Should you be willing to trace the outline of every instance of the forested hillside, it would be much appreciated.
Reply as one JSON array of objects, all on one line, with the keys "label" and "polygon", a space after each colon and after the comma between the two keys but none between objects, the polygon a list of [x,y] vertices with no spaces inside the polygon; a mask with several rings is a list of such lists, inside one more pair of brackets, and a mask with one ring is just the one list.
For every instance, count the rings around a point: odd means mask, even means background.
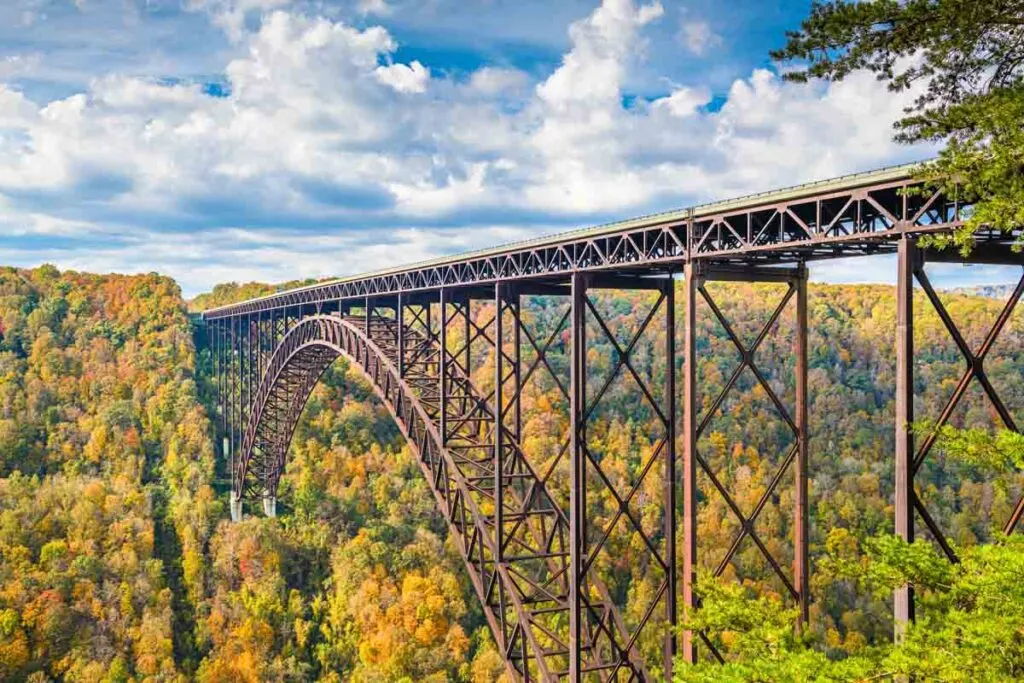
[{"label": "forested hillside", "polygon": [[222,509],[213,492],[214,458],[208,418],[199,401],[192,334],[176,283],[155,275],[128,277],[63,273],[48,266],[29,271],[7,268],[0,271],[0,527],[0,680],[122,681],[149,676],[170,681],[187,668],[197,645],[192,629],[204,618],[210,577],[209,540]]},{"label": "forested hillside", "polygon": [[[45,268],[0,271],[0,679],[10,680],[395,681],[494,681],[502,665],[419,468],[365,381],[342,360],[330,369],[305,410],[281,490],[277,520],[251,516],[238,525],[227,522],[224,463],[215,463],[206,352],[197,350],[185,304],[175,283],[159,276],[91,276]],[[891,627],[886,602],[862,593],[822,558],[827,549],[855,553],[863,539],[891,528],[893,483],[891,473],[895,311],[891,288],[876,286],[812,286],[810,298],[812,541],[818,571],[814,575],[813,638],[837,658],[889,637]],[[744,511],[753,507],[781,461],[790,437],[747,370],[700,446],[711,466]],[[1018,474],[991,481],[965,465],[945,467],[938,455],[921,470],[922,498],[955,542],[965,547],[988,539],[1009,513],[1023,482]],[[653,417],[626,384],[615,384],[591,432],[609,475],[628,483],[650,445]],[[922,296],[917,353],[921,418],[934,417],[962,372],[963,361]],[[539,375],[524,395],[524,436],[537,460],[553,458],[566,425],[563,403],[552,380]],[[1024,319],[1018,312],[986,365],[993,382],[1019,418],[1024,407]],[[707,406],[738,362],[737,354],[706,308],[700,311],[700,404]],[[737,523],[703,477],[699,535],[701,566],[714,568],[737,531]],[[772,286],[729,285],[711,291],[748,340],[782,293]],[[651,581],[634,540],[623,538],[600,567],[614,593],[625,600],[644,595]],[[792,310],[762,346],[756,358],[785,404],[792,405]],[[978,344],[1002,303],[996,299],[951,293],[944,297],[969,341]],[[760,517],[757,530],[788,567],[791,489],[787,484]],[[645,315],[649,295],[607,294],[596,302],[613,331],[627,335]],[[778,591],[754,545],[743,545],[729,573],[768,593]],[[564,311],[564,301],[537,298],[527,306],[530,330],[552,330]],[[651,360],[661,333],[653,329],[637,347],[637,368],[656,383],[665,370]],[[194,306],[212,306],[272,291],[268,286],[222,286]],[[988,427],[994,414],[976,387],[956,423]],[[549,358],[557,373],[567,372],[568,333],[562,330]],[[639,498],[645,520],[660,512],[657,486]],[[484,353],[477,359],[481,386],[494,376]],[[608,517],[611,501],[593,500],[594,519]],[[594,371],[607,369],[595,342]],[[653,657],[658,643],[643,643]],[[480,306],[481,323],[492,313]]]}]

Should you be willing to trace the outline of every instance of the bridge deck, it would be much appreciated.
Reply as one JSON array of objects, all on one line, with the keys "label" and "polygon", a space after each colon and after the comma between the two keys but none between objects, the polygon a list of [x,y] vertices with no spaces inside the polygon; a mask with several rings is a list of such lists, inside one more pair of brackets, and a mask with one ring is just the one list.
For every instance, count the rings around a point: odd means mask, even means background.
[{"label": "bridge deck", "polygon": [[[613,270],[637,275],[676,272],[689,260],[721,264],[772,264],[894,252],[894,240],[904,234],[946,231],[959,227],[968,207],[935,191],[907,191],[922,186],[913,178],[919,164],[910,164],[842,177],[538,238],[365,274],[331,280],[205,311],[204,319],[216,319],[300,305],[490,283],[501,280],[566,282],[571,272]],[[980,237],[999,243],[1003,237],[994,233]]]}]

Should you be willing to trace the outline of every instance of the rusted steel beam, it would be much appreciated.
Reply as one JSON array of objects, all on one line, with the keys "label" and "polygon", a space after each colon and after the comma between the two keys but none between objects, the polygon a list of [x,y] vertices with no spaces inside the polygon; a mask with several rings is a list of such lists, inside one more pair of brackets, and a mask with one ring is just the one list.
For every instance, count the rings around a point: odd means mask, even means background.
[{"label": "rusted steel beam", "polygon": [[666,277],[662,275],[643,277],[624,275],[599,273],[590,277],[588,283],[588,289],[635,290],[664,291]]},{"label": "rusted steel beam", "polygon": [[671,278],[663,286],[665,313],[665,339],[664,354],[666,366],[665,387],[666,439],[664,497],[664,532],[666,545],[665,554],[667,559],[665,615],[667,627],[664,648],[664,680],[672,680],[674,660],[678,652],[678,643],[676,631],[679,622],[678,605],[677,538],[677,494],[676,429],[677,416],[676,407],[676,348],[675,299],[676,280]]},{"label": "rusted steel beam", "polygon": [[398,370],[400,378],[405,376],[406,351],[405,346],[405,332],[406,328],[404,320],[405,308],[404,296],[400,293],[396,299],[397,342],[398,347],[397,351],[398,355]]},{"label": "rusted steel beam", "polygon": [[[896,291],[897,305],[896,344],[895,485],[895,533],[907,542],[913,542],[915,535],[913,502],[915,498],[913,475],[914,441],[912,426],[914,419],[914,317],[913,294],[914,272],[920,264],[920,252],[913,240],[907,236],[899,242]],[[896,589],[894,596],[894,626],[897,643],[903,639],[909,623],[914,620],[914,597],[912,585],[906,584]]]},{"label": "rusted steel beam", "polygon": [[586,401],[586,329],[585,320],[586,276],[576,272],[572,277],[571,314],[570,426],[570,537],[569,626],[569,680],[575,683],[583,679],[582,649],[585,645],[583,602],[582,594],[584,589],[582,568],[584,553],[583,543],[586,536],[586,484],[584,452],[586,445],[585,421]]},{"label": "rusted steel beam", "polygon": [[[697,561],[697,486],[696,479],[697,463],[697,423],[696,340],[697,335],[696,312],[698,287],[702,286],[695,264],[688,263],[684,270],[685,301],[683,385],[682,389],[683,405],[683,451],[682,474],[683,524],[682,572],[682,601],[684,618],[691,615],[697,607],[695,588]],[[697,658],[696,635],[691,629],[682,632],[681,654],[684,662],[695,663]]]},{"label": "rusted steel beam", "polygon": [[439,428],[442,448],[446,446],[448,426],[447,422],[449,397],[448,392],[448,380],[447,380],[449,360],[447,336],[448,318],[447,310],[449,306],[447,300],[448,293],[446,289],[442,289],[440,293],[439,308],[439,365],[438,376],[439,386],[438,390],[439,402]]},{"label": "rusted steel beam", "polygon": [[696,267],[702,281],[778,283],[794,283],[802,279],[806,280],[807,274],[806,267],[801,265],[794,267],[780,267],[708,264],[697,262]]},{"label": "rusted steel beam", "polygon": [[958,249],[952,248],[939,250],[935,249],[925,249],[925,257],[928,262],[967,264],[1008,265],[1024,265],[1024,251],[1017,251],[1013,249],[1011,244],[1004,242],[987,242],[981,241],[972,246],[969,254],[965,255],[961,254]]},{"label": "rusted steel beam", "polygon": [[797,453],[794,462],[795,493],[794,528],[794,552],[793,583],[797,590],[801,622],[809,622],[810,589],[809,546],[810,526],[808,496],[809,430],[807,382],[808,378],[808,313],[807,270],[803,266],[796,287],[796,309],[795,418],[797,429]]},{"label": "rusted steel beam", "polygon": [[505,490],[504,472],[505,468],[504,385],[505,384],[503,343],[504,339],[505,291],[503,283],[497,282],[494,289],[495,315],[495,368],[493,448],[494,492],[495,500],[494,504],[495,562],[500,564],[504,562],[505,504],[504,494]]},{"label": "rusted steel beam", "polygon": [[[892,251],[903,236],[948,231],[961,227],[967,207],[932,190],[908,196],[907,190],[920,187],[907,171],[869,175],[673,212],[442,259],[433,262],[330,281],[206,311],[203,317],[211,319],[288,306],[311,306],[321,302],[418,293],[436,295],[441,288],[478,292],[478,298],[488,299],[495,281],[565,281],[575,272],[639,276],[677,271],[688,259],[711,263],[780,263],[842,257]],[[1010,243],[1013,237],[983,231],[979,236],[983,242]]]}]

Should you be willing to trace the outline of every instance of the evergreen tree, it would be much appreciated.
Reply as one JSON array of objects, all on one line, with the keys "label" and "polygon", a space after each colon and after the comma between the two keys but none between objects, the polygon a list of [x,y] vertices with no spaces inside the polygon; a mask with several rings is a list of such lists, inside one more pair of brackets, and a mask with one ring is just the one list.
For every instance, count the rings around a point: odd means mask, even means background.
[{"label": "evergreen tree", "polygon": [[945,144],[937,159],[926,166],[926,178],[961,200],[976,203],[965,226],[951,237],[931,238],[940,245],[955,243],[965,254],[970,248],[975,229],[986,225],[1009,232],[1024,223],[1024,0],[816,0],[799,30],[788,33],[788,43],[771,55],[776,59],[802,61],[806,67],[786,73],[785,78],[800,82],[812,77],[838,81],[856,70],[869,69],[894,91],[911,90],[917,98],[896,126],[896,139],[905,143],[928,142]]}]

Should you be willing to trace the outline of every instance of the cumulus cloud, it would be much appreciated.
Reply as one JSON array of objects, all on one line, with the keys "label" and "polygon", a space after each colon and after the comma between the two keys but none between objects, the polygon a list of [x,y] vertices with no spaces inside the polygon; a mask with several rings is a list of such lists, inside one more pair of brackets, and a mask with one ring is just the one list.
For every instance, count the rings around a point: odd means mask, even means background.
[{"label": "cumulus cloud", "polygon": [[375,72],[379,80],[383,83],[402,93],[425,93],[430,76],[429,70],[418,61],[414,61],[409,64],[393,64],[377,67]]},{"label": "cumulus cloud", "polygon": [[667,96],[658,99],[653,102],[653,107],[665,109],[675,117],[684,118],[695,114],[701,106],[708,104],[711,99],[711,92],[705,88],[677,87]]},{"label": "cumulus cloud", "polygon": [[225,31],[231,40],[238,41],[242,39],[245,32],[247,20],[252,16],[259,16],[271,10],[282,8],[290,4],[293,0],[186,0],[185,7],[191,11],[205,11],[210,15],[214,23]]},{"label": "cumulus cloud", "polygon": [[0,226],[27,234],[48,234],[64,225],[104,240],[79,253],[63,250],[52,259],[63,265],[104,269],[161,269],[183,279],[189,291],[229,277],[279,279],[351,272],[532,235],[545,230],[761,190],[922,156],[923,151],[898,149],[891,141],[891,124],[906,103],[866,73],[837,84],[792,84],[763,69],[733,83],[720,106],[709,107],[713,94],[700,85],[678,85],[656,99],[629,97],[625,83],[646,52],[645,29],[664,15],[662,4],[607,0],[569,28],[570,46],[555,69],[539,78],[518,70],[488,64],[465,76],[449,76],[421,62],[396,60],[397,41],[383,26],[356,27],[344,21],[286,8],[287,0],[190,0],[237,38],[237,54],[224,65],[216,94],[200,83],[99,73],[84,92],[46,102],[33,102],[18,91],[0,86]]}]

